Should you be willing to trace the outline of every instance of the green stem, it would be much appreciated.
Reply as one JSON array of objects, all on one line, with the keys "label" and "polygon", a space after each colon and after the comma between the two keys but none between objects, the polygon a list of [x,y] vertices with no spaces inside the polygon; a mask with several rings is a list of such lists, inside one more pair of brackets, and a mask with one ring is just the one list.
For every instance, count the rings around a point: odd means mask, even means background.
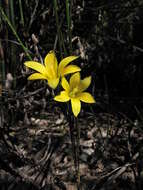
[{"label": "green stem", "polygon": [[23,11],[22,4],[21,0],[19,0],[19,7],[20,11],[21,23],[24,28],[24,20]]},{"label": "green stem", "polygon": [[69,104],[67,104],[68,110],[68,117],[67,117],[69,124],[70,130],[70,134],[72,149],[74,163],[75,171],[78,171],[76,170],[77,168],[77,161],[76,146],[75,131],[74,119],[73,115],[71,111],[71,108]]},{"label": "green stem", "polygon": [[[10,17],[9,4],[9,0],[4,0],[4,4],[1,5],[5,8],[2,9],[4,9],[6,14],[9,19]],[[9,50],[8,52],[9,46],[8,45],[8,41],[7,42],[6,40],[4,53],[5,55],[9,55]],[[3,34],[3,38],[5,38],[7,41],[8,39],[9,37],[8,28],[5,28],[5,32]],[[8,66],[4,69],[7,71],[9,67],[8,60],[7,59],[3,60],[5,61],[5,65],[6,65]],[[1,15],[0,15],[2,20],[3,22],[3,19]]]},{"label": "green stem", "polygon": [[[5,63],[4,56],[4,52],[1,40],[0,38],[0,98],[1,108],[2,106],[2,91],[5,81]],[[2,32],[3,28],[2,18],[0,16],[0,34]],[[0,6],[2,6],[2,2],[0,0]]]},{"label": "green stem", "polygon": [[9,4],[10,6],[10,13],[11,19],[10,19],[13,26],[15,29],[15,21],[14,17],[15,19],[14,10],[14,4],[13,0],[11,0]]},{"label": "green stem", "polygon": [[4,7],[6,14],[8,18],[10,17],[9,10],[9,0],[4,0]]},{"label": "green stem", "polygon": [[5,78],[5,66],[4,57],[4,53],[1,41],[0,42],[0,76],[1,74],[0,79],[0,83],[2,89],[4,84]]},{"label": "green stem", "polygon": [[68,28],[69,29],[71,24],[70,21],[71,23],[70,16],[70,11],[69,0],[66,0],[66,15]]},{"label": "green stem", "polygon": [[66,55],[67,57],[67,53],[66,48],[64,43],[64,39],[63,36],[62,31],[60,31],[60,35],[61,41],[63,48],[65,57]]},{"label": "green stem", "polygon": [[65,57],[67,54],[67,52],[65,47],[63,35],[61,30],[61,26],[62,22],[61,23],[59,22],[58,11],[57,12],[58,9],[57,0],[53,0],[54,4],[54,8],[56,21],[57,30],[58,38],[59,45],[61,56],[61,58],[63,58],[62,53],[62,46],[63,48]]},{"label": "green stem", "polygon": [[57,30],[58,36],[59,45],[61,56],[62,59],[62,47],[61,40],[60,35],[61,37],[60,33],[60,29],[59,22],[57,8],[58,10],[57,0],[53,0],[54,6],[55,15],[56,21]]},{"label": "green stem", "polygon": [[72,37],[71,24],[71,20],[72,6],[72,0],[71,0],[69,4],[69,0],[66,0],[66,16],[67,20],[68,34],[69,42],[70,52],[71,55],[72,51]]},{"label": "green stem", "polygon": [[9,19],[3,10],[2,7],[0,7],[0,11],[3,17],[11,29],[13,33],[17,39],[24,51],[29,59],[32,60],[32,59],[29,53],[28,54],[28,49],[26,48],[21,40],[18,35],[16,31],[11,23]]},{"label": "green stem", "polygon": [[79,158],[80,142],[80,129],[77,125],[77,118],[73,116],[71,109],[71,108],[68,103],[67,105],[68,107],[68,116],[67,118],[69,122],[70,131],[70,135],[71,139],[72,149],[74,164],[76,176],[76,180],[77,190],[80,190],[80,165]]},{"label": "green stem", "polygon": [[[16,50],[15,45],[11,43],[10,46],[10,56],[11,54],[10,58],[11,68],[11,72],[13,73],[14,79],[15,77],[15,73],[16,59]],[[8,20],[10,20],[12,24],[16,31],[15,19],[14,8],[14,1],[12,0],[9,2],[10,10],[10,19]],[[14,88],[16,85],[16,80],[14,80]]]},{"label": "green stem", "polygon": [[77,134],[76,137],[76,142],[77,140],[76,145],[76,154],[77,162],[76,166],[77,166],[76,170],[77,182],[77,190],[80,190],[80,157],[79,159],[80,151],[79,153],[80,149],[80,129],[78,125],[77,124],[77,118],[74,117],[74,122]]}]

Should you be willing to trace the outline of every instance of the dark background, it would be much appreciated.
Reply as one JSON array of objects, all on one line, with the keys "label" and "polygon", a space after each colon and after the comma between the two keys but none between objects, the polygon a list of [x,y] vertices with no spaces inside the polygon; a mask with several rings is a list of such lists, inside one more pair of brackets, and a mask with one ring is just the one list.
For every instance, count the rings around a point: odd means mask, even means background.
[{"label": "dark background", "polygon": [[[111,110],[113,107],[118,113],[118,109],[129,113],[136,114],[133,106],[139,106],[140,111],[142,108],[143,86],[143,67],[142,63],[143,51],[143,0],[138,0],[98,1],[91,0],[87,1],[81,0],[82,1],[74,0],[72,2],[72,15],[71,13],[72,25],[73,53],[82,56],[78,64],[82,67],[82,77],[92,75],[93,79],[91,88],[95,95],[97,100],[97,106],[103,106],[106,110],[110,103]],[[27,1],[22,2],[24,21],[24,25],[21,21],[19,6],[18,1],[14,1],[14,22],[12,19],[11,14],[10,3],[7,5],[5,1],[1,1],[1,5],[8,15],[23,43],[29,48],[32,58],[39,58],[34,48],[34,43],[32,39],[32,33],[37,37],[39,42],[37,46],[40,55],[44,58],[48,51],[54,48],[55,40],[57,33],[56,23],[53,5],[53,1]],[[8,72],[12,73],[16,82],[13,88],[14,93],[27,84],[25,75],[23,75],[23,62],[28,58],[23,54],[23,51],[20,46],[10,41],[16,42],[15,36],[5,21],[1,16],[0,38],[4,52],[5,72],[5,79]],[[58,1],[58,12],[60,27],[63,34],[67,54],[65,55],[64,50],[60,53],[58,42],[56,45],[56,52],[59,59],[61,54],[65,56],[70,54],[68,36],[67,25],[64,1]]]}]

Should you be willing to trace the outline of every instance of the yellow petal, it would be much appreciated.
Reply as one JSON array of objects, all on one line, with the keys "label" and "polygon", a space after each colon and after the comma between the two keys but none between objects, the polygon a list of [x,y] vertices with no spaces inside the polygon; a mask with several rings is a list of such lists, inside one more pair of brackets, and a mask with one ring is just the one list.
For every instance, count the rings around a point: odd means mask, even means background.
[{"label": "yellow petal", "polygon": [[92,95],[91,94],[86,92],[82,92],[82,94],[81,92],[79,96],[78,94],[78,98],[82,101],[88,103],[95,103],[95,101]]},{"label": "yellow petal", "polygon": [[35,61],[28,61],[24,63],[24,65],[34,70],[35,70],[44,75],[47,76],[46,68],[40,63]]},{"label": "yellow petal", "polygon": [[87,77],[80,81],[79,88],[79,89],[81,92],[86,90],[90,85],[91,81],[91,76]]},{"label": "yellow petal", "polygon": [[28,78],[28,80],[34,80],[43,79],[47,80],[49,79],[40,73],[33,73],[35,74],[31,74]]},{"label": "yellow petal", "polygon": [[78,58],[78,56],[69,56],[67,57],[62,60],[61,61],[59,64],[58,72],[60,76],[61,74],[62,73],[65,66],[66,66],[71,62]]},{"label": "yellow petal", "polygon": [[69,92],[70,86],[69,88],[69,84],[65,77],[63,77],[62,80],[61,84],[65,91]]},{"label": "yellow petal", "polygon": [[70,100],[70,99],[66,91],[61,91],[60,95],[55,96],[54,99],[56,101],[62,102],[66,102]]},{"label": "yellow petal", "polygon": [[61,76],[62,76],[72,73],[74,73],[82,70],[77,66],[75,65],[70,65],[64,68],[63,69],[62,74],[61,72]]},{"label": "yellow petal", "polygon": [[58,65],[56,56],[55,55],[54,51],[50,51],[46,56],[44,61],[45,67],[46,65],[46,69],[48,73],[48,75],[51,77],[49,78],[57,77],[57,69]]},{"label": "yellow petal", "polygon": [[57,86],[59,82],[59,78],[55,78],[51,79],[52,78],[48,79],[48,85],[53,89],[55,89]]},{"label": "yellow petal", "polygon": [[80,73],[78,72],[74,74],[73,74],[70,79],[70,89],[72,89],[78,86],[80,82]]},{"label": "yellow petal", "polygon": [[81,108],[81,103],[79,99],[73,98],[71,100],[72,110],[75,117],[77,117],[80,112]]}]

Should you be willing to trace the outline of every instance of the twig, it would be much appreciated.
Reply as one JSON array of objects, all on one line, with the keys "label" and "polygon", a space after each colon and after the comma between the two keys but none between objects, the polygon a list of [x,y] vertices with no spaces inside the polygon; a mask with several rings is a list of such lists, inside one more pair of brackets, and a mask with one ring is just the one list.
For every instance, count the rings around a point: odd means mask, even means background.
[{"label": "twig", "polygon": [[98,190],[98,187],[102,188],[100,187],[105,187],[111,183],[111,181],[113,181],[125,172],[127,168],[132,166],[136,163],[128,163],[115,169],[104,176],[100,179],[100,181],[96,184],[97,185],[93,187],[92,190],[94,190],[96,187]]},{"label": "twig", "polygon": [[46,89],[46,87],[41,87],[43,88],[38,89],[33,92],[32,92],[27,95],[20,97],[19,98],[19,99],[24,98],[26,98],[34,95]]}]

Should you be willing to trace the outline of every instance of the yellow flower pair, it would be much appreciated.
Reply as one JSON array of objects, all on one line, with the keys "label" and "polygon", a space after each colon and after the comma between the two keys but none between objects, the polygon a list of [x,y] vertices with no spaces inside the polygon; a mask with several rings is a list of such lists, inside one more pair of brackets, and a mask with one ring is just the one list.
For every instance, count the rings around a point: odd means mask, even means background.
[{"label": "yellow flower pair", "polygon": [[[44,79],[48,81],[48,85],[52,88],[55,89],[58,85],[61,77],[61,84],[64,90],[60,92],[60,95],[55,96],[54,99],[55,101],[64,102],[71,100],[71,104],[73,113],[76,118],[80,112],[81,108],[81,101],[88,103],[95,103],[95,101],[91,94],[87,92],[84,92],[89,86],[91,82],[91,77],[86,77],[85,79],[81,80],[79,71],[81,70],[78,66],[74,65],[67,65],[71,62],[78,58],[77,56],[69,56],[61,60],[61,61],[58,66],[58,64],[57,59],[55,55],[54,51],[50,51],[45,58],[44,63],[44,65],[38,62],[32,61],[28,61],[24,63],[26,66],[38,72],[32,74],[27,78],[30,80]],[[69,83],[64,76],[73,73],[74,73],[71,77]]]},{"label": "yellow flower pair", "polygon": [[68,66],[69,63],[74,60],[78,58],[77,56],[70,56],[65,58],[58,64],[57,59],[55,55],[54,51],[50,51],[46,56],[44,60],[44,65],[38,62],[34,61],[28,61],[24,63],[25,65],[26,66],[38,72],[39,73],[35,73],[29,76],[28,79],[31,80],[44,79],[48,81],[48,85],[52,88],[55,89],[59,83],[60,77],[62,77],[68,74],[80,71],[81,70],[78,66],[74,65],[70,65]]}]

